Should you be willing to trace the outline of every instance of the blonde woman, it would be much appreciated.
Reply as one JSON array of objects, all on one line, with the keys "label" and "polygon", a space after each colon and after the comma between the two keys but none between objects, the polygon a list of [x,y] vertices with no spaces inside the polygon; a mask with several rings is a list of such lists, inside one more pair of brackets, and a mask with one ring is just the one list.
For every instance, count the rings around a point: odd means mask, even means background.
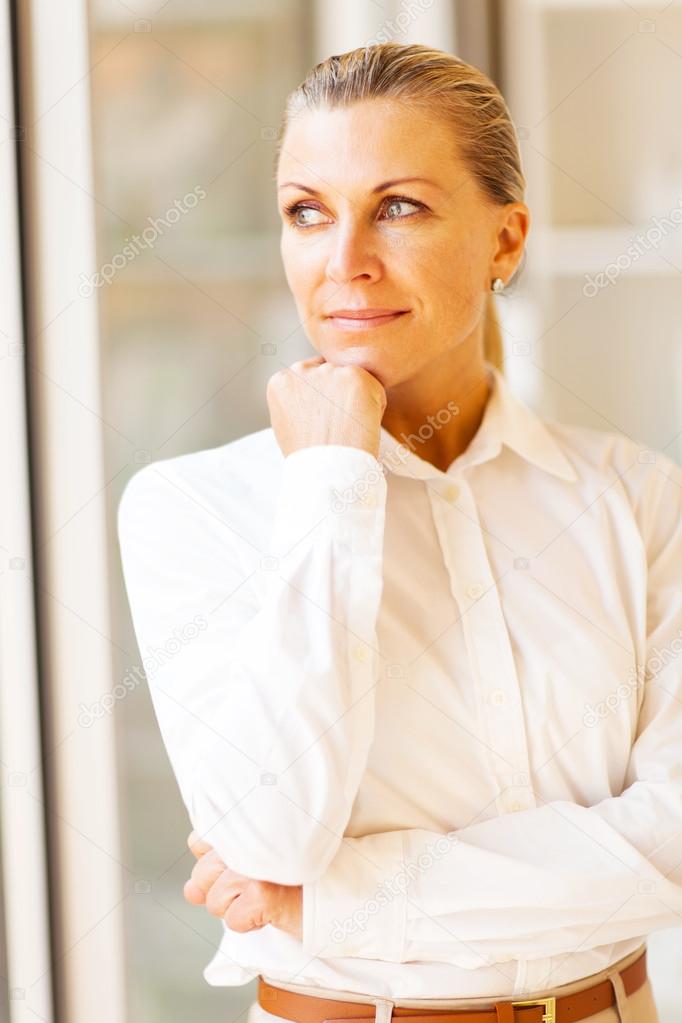
[{"label": "blonde woman", "polygon": [[119,507],[119,532],[128,595],[140,649],[165,647],[167,655],[149,683],[158,721],[193,828],[189,843],[197,859],[184,896],[223,920],[222,943],[203,975],[213,985],[239,985],[259,977],[251,1018],[299,1023],[416,1016],[442,1023],[656,1023],[658,1018],[646,969],[646,934],[679,923],[682,912],[682,687],[680,683],[682,480],[674,462],[620,434],[540,418],[512,394],[505,379],[493,297],[518,275],[530,222],[515,131],[503,98],[485,74],[451,54],[416,45],[381,44],[327,58],[289,97],[276,165],[282,259],[302,325],[317,355],[274,371],[266,391],[272,426],[219,447],[152,463],[132,477]]}]

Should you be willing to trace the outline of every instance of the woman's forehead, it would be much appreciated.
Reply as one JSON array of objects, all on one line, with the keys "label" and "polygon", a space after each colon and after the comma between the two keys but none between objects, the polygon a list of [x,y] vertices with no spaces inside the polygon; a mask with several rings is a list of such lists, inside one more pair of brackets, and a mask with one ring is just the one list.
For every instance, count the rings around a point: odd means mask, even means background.
[{"label": "woman's forehead", "polygon": [[360,140],[369,146],[375,137],[399,136],[419,142],[416,133],[442,139],[454,137],[453,127],[436,112],[393,99],[374,99],[330,107],[323,105],[301,110],[288,122],[286,135],[303,139],[322,132],[337,136],[341,142],[346,139]]},{"label": "woman's forehead", "polygon": [[[279,188],[287,181],[304,182],[312,188],[322,190],[333,179],[353,180],[364,189],[370,191],[389,179],[423,178],[437,186],[451,188],[454,179],[461,179],[464,170],[448,125],[413,109],[407,118],[403,108],[393,104],[384,116],[368,102],[331,110],[324,108],[301,112],[288,126],[280,152],[277,177]],[[417,117],[425,119],[416,123]]]}]

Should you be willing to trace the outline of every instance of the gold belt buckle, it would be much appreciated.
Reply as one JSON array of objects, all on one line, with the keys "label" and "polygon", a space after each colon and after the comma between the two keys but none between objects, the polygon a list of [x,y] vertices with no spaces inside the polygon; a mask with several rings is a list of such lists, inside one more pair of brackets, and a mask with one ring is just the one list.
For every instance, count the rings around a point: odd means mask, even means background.
[{"label": "gold belt buckle", "polygon": [[556,996],[542,999],[534,999],[523,1001],[511,1001],[513,1007],[524,1006],[531,1006],[542,1007],[544,1011],[542,1018],[543,1023],[556,1023]]}]

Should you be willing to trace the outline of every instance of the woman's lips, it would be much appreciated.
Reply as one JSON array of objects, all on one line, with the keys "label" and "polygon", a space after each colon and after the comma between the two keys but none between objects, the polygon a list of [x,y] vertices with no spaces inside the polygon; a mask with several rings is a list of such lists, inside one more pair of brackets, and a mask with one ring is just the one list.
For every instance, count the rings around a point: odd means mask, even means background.
[{"label": "woman's lips", "polygon": [[405,310],[389,314],[367,317],[357,317],[331,316],[327,318],[331,325],[339,329],[358,330],[362,330],[385,325],[394,321],[407,314],[410,310]]}]

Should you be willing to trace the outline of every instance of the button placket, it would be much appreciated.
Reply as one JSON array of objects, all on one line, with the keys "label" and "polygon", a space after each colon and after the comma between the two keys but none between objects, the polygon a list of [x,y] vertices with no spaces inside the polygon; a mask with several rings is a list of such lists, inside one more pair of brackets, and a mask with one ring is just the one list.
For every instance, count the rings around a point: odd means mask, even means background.
[{"label": "button placket", "polygon": [[359,662],[363,662],[367,659],[368,653],[368,648],[366,645],[358,643],[353,647],[352,651],[354,659]]},{"label": "button placket", "polygon": [[512,773],[530,777],[528,742],[520,695],[520,688],[508,632],[486,549],[474,499],[468,484],[463,480],[458,488],[456,507],[449,507],[438,494],[431,494],[434,518],[450,579],[451,591],[462,613],[462,625],[473,672],[477,680],[477,698],[479,717],[486,735],[481,736],[489,747],[488,757],[502,794],[497,808],[507,813],[512,805],[524,810],[535,805],[534,795],[529,787],[505,797]]}]

